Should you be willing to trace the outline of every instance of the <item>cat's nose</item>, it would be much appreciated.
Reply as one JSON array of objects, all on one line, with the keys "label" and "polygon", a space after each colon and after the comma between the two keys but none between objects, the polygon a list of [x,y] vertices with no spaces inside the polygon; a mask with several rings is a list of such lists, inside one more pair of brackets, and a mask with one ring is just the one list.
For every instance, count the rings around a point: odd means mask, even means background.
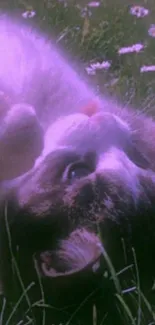
[{"label": "cat's nose", "polygon": [[58,249],[41,252],[40,255],[36,254],[36,260],[38,264],[38,269],[42,278],[45,283],[45,287],[49,290],[49,286],[51,286],[51,292],[54,297],[54,300],[58,299],[58,304],[61,304],[60,300],[62,296],[62,304],[64,304],[64,296],[67,296],[65,303],[74,302],[72,301],[79,302],[100,286],[103,273],[103,264],[105,264],[103,257],[102,243],[95,233],[84,228],[80,228],[72,232],[67,238],[60,241]]},{"label": "cat's nose", "polygon": [[[62,307],[73,303],[78,304],[82,301],[88,297],[89,302],[89,294],[91,299],[101,287],[102,283],[103,275],[103,271],[105,268],[105,261],[102,252],[97,258],[97,259],[93,261],[84,268],[80,270],[53,277],[50,278],[50,282],[47,277],[43,279],[45,287],[45,289],[47,284],[47,291],[51,286],[51,292],[54,297],[54,301],[57,307]],[[67,297],[64,302],[64,296]]]}]

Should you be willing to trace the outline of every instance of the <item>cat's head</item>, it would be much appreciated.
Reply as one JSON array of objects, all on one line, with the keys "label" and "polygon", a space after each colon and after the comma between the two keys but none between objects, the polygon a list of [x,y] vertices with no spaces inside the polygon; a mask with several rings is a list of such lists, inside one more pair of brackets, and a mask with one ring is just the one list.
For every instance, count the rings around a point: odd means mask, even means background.
[{"label": "cat's head", "polygon": [[[79,291],[84,291],[84,284],[96,283],[97,274],[101,275],[103,244],[110,251],[115,261],[119,260],[118,254],[121,245],[120,240],[122,236],[126,237],[128,245],[136,240],[136,232],[142,228],[138,224],[143,211],[149,208],[151,200],[152,174],[149,170],[148,162],[141,155],[132,140],[132,132],[127,124],[118,117],[109,113],[97,113],[90,117],[83,114],[74,114],[61,119],[54,123],[47,132],[45,136],[45,148],[43,154],[39,159],[33,169],[16,184],[15,189],[17,206],[12,213],[10,225],[13,244],[18,246],[18,255],[23,276],[29,281],[33,273],[32,269],[35,264],[45,286],[45,292],[59,292],[59,299],[61,290],[67,290],[69,297],[69,287],[71,292],[74,284]],[[136,229],[132,236],[132,227]],[[13,206],[10,204],[10,214]]]}]

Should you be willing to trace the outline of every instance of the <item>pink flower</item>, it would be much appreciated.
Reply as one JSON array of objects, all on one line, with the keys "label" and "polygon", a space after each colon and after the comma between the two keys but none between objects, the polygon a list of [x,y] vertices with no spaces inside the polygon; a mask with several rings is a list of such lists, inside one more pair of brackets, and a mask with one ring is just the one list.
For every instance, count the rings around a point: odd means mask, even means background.
[{"label": "pink flower", "polygon": [[151,37],[155,37],[155,24],[152,24],[149,29],[148,32]]},{"label": "pink flower", "polygon": [[100,6],[100,2],[98,1],[92,1],[88,3],[88,6],[91,7],[99,7]]},{"label": "pink flower", "polygon": [[28,18],[33,18],[36,14],[36,12],[32,10],[28,10],[22,14],[23,18],[27,19]]},{"label": "pink flower", "polygon": [[132,6],[130,9],[130,13],[131,15],[135,15],[137,18],[141,18],[149,14],[149,10],[143,7],[136,5],[137,6]]},{"label": "pink flower", "polygon": [[141,67],[140,70],[141,73],[153,71],[155,71],[155,65],[147,66],[145,65]]},{"label": "pink flower", "polygon": [[123,47],[118,50],[118,52],[120,55],[123,54],[135,52],[140,52],[144,47],[144,45],[139,43],[138,44],[134,44],[131,46],[127,47]]}]

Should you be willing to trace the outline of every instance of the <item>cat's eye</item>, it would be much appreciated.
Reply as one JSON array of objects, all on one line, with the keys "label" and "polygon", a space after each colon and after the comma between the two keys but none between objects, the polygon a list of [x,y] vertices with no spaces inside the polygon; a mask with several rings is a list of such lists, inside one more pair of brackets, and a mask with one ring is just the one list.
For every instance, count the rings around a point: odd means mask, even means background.
[{"label": "cat's eye", "polygon": [[79,163],[70,164],[72,165],[68,166],[65,172],[65,179],[67,179],[71,181],[85,177],[92,173],[92,169],[86,164],[83,162],[77,162]]}]

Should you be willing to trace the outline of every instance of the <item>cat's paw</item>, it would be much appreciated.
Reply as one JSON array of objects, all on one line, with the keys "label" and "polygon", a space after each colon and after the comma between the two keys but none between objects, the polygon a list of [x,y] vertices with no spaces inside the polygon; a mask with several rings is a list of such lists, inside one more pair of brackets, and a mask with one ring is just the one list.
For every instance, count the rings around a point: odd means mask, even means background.
[{"label": "cat's paw", "polygon": [[6,98],[2,98],[1,103],[0,111],[2,112],[1,116],[0,131],[0,181],[5,180],[11,179],[19,176],[26,172],[33,167],[34,164],[37,157],[40,155],[43,148],[43,131],[37,117],[34,109],[30,106],[26,104],[18,104],[14,105],[9,108],[9,104]]}]

